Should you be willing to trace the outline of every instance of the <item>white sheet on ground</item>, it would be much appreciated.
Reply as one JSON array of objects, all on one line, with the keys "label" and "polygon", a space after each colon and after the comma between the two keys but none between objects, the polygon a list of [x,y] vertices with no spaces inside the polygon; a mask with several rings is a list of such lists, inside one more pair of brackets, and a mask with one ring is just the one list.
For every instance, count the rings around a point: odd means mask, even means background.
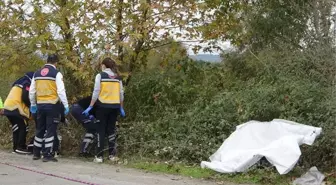
[{"label": "white sheet on ground", "polygon": [[299,146],[303,144],[312,145],[315,140],[315,138],[321,134],[322,129],[285,120],[277,119],[270,122],[251,121],[237,126],[235,131],[227,138],[221,146],[210,158],[210,162],[203,161],[200,166],[203,168],[208,168],[223,173],[243,172],[260,160],[264,155],[270,163],[276,167],[277,171],[281,174],[286,174],[293,168],[299,159],[301,152]]}]

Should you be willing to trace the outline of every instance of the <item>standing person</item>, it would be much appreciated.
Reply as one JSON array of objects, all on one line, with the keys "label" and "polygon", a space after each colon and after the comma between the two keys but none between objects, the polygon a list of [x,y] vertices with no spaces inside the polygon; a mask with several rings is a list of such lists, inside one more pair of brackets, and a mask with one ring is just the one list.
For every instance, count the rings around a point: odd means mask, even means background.
[{"label": "standing person", "polygon": [[4,114],[12,125],[13,139],[12,138],[13,144],[13,152],[20,154],[29,154],[26,144],[26,138],[28,130],[27,122],[31,119],[31,115],[29,109],[30,105],[29,98],[29,90],[34,73],[33,72],[29,72],[25,74],[25,75],[14,82],[10,91],[4,103]]},{"label": "standing person", "polygon": [[83,112],[87,117],[97,101],[96,108],[97,106],[96,115],[97,119],[99,120],[98,133],[97,152],[95,157],[94,162],[100,163],[103,162],[103,154],[105,134],[106,133],[108,137],[109,153],[109,159],[115,162],[115,138],[116,136],[115,129],[117,118],[119,111],[122,116],[126,116],[123,107],[123,103],[124,95],[122,82],[119,77],[116,64],[111,58],[106,58],[102,61],[101,66],[102,72],[96,75],[94,88],[90,106]]},{"label": "standing person", "polygon": [[60,117],[62,109],[62,106],[64,106],[64,114],[67,115],[69,111],[68,101],[67,100],[66,93],[63,80],[63,76],[56,68],[57,62],[60,60],[56,54],[48,55],[47,64],[41,69],[35,72],[32,82],[29,94],[31,105],[31,113],[37,113],[37,124],[34,142],[34,152],[33,160],[37,160],[41,158],[41,150],[44,138],[44,146],[42,151],[43,155],[43,162],[54,161],[52,162],[57,162],[57,160],[54,156],[53,145],[56,135],[57,126],[60,121]]},{"label": "standing person", "polygon": [[94,107],[90,110],[89,115],[90,116],[83,115],[82,113],[85,109],[85,108],[89,107],[92,98],[93,97],[89,96],[78,100],[75,104],[72,105],[71,109],[71,113],[72,115],[77,121],[78,122],[82,124],[86,131],[86,132],[83,138],[80,150],[80,156],[86,157],[90,157],[91,155],[88,149],[89,144],[92,142],[97,131],[97,125],[99,122],[96,118],[95,120],[96,112],[96,108]]}]

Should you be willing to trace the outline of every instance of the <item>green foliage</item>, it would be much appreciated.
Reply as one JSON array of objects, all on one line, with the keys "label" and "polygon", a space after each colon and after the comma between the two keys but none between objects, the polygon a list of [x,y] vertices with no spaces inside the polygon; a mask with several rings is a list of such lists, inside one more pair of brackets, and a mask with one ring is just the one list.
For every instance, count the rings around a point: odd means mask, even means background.
[{"label": "green foliage", "polygon": [[[296,49],[314,45],[318,43],[328,44],[332,43],[332,35],[331,30],[335,30],[332,21],[333,13],[332,9],[336,4],[335,0],[298,0],[294,1],[274,0],[257,0],[253,1],[231,0],[206,0],[204,6],[206,7],[202,13],[206,19],[206,24],[202,24],[199,28],[203,35],[207,39],[225,41],[230,40],[232,44],[242,50],[248,48],[254,50],[262,50],[267,47],[278,48],[285,42],[288,47]],[[218,42],[212,42],[211,45],[217,47]],[[209,9],[213,10],[213,13],[210,13]]]},{"label": "green foliage", "polygon": [[[199,36],[195,29],[186,23],[194,22],[200,19],[193,16],[197,9],[197,1],[186,1],[177,0],[171,1],[159,0],[155,1],[147,0],[146,1],[140,0],[126,1],[122,0],[102,1],[86,1],[70,0],[44,1],[32,0],[31,2],[19,1],[7,1],[0,3],[0,24],[1,28],[0,35],[0,51],[4,50],[1,45],[9,45],[16,42],[20,43],[24,48],[29,48],[31,52],[40,51],[43,55],[57,52],[61,58],[61,70],[64,74],[64,78],[71,83],[66,85],[70,88],[69,94],[72,100],[79,94],[84,96],[92,89],[92,76],[94,76],[94,66],[101,61],[102,56],[112,56],[123,69],[121,74],[126,77],[135,70],[147,65],[147,61],[139,57],[145,55],[149,50],[159,47],[160,41],[174,37],[175,38],[192,39]],[[9,53],[10,61],[5,63],[10,66],[15,70],[22,62],[17,61],[18,56],[32,54],[21,50]],[[185,35],[172,32],[175,28],[185,29]],[[109,48],[99,57],[103,45],[109,45]],[[0,59],[8,57],[8,53],[0,52]],[[78,84],[81,88],[71,88],[71,84]]]},{"label": "green foliage", "polygon": [[230,54],[226,56],[226,60],[221,64],[196,63],[189,61],[180,61],[181,70],[172,67],[164,72],[153,71],[136,75],[127,88],[126,97],[126,108],[129,117],[126,122],[121,125],[120,132],[120,150],[125,154],[132,154],[136,153],[147,156],[154,156],[164,159],[197,163],[208,158],[234,130],[237,125],[250,120],[270,121],[276,118],[286,119],[309,125],[323,127],[323,134],[312,147],[303,147],[303,155],[301,164],[307,167],[315,164],[320,168],[330,168],[335,157],[335,141],[333,136],[335,132],[334,120],[336,113],[336,101],[333,95],[333,87],[332,83],[335,73],[334,55],[331,48],[313,48],[303,51],[273,50],[267,49],[257,54],[248,52],[241,54]]}]

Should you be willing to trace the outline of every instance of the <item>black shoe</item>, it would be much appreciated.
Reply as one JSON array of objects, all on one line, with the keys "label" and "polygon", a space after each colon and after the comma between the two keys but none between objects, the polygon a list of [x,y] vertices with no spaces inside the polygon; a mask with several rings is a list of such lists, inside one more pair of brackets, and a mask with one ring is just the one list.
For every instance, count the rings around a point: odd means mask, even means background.
[{"label": "black shoe", "polygon": [[28,154],[32,154],[26,149],[16,149],[15,151],[16,153],[25,155]]},{"label": "black shoe", "polygon": [[31,153],[32,155],[33,153],[33,145],[32,144],[27,146],[27,151]]},{"label": "black shoe", "polygon": [[58,160],[56,158],[52,157],[44,157],[42,161],[45,162],[58,162]]},{"label": "black shoe", "polygon": [[41,159],[41,158],[40,154],[39,156],[35,155],[33,156],[33,160],[37,160]]}]

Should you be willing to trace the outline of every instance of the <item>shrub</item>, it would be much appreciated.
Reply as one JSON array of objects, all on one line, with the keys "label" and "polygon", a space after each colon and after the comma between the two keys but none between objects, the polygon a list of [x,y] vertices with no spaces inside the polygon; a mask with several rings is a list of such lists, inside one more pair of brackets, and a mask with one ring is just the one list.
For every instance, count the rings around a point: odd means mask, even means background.
[{"label": "shrub", "polygon": [[236,126],[249,120],[270,121],[276,118],[286,119],[323,128],[323,134],[312,147],[303,147],[302,165],[308,167],[315,165],[321,168],[330,168],[335,159],[335,140],[332,136],[336,133],[334,123],[336,103],[332,83],[335,73],[334,56],[330,48],[313,48],[302,51],[281,51],[265,50],[255,54],[247,52],[243,53],[232,53],[226,56],[226,60],[221,64],[198,63],[187,61],[180,61],[181,70],[171,68],[163,72],[149,71],[137,74],[126,89],[126,109],[129,116],[125,124],[120,127],[120,150],[130,154],[138,154],[150,156],[156,156],[162,159],[171,159],[197,163],[208,158],[234,130]]}]

